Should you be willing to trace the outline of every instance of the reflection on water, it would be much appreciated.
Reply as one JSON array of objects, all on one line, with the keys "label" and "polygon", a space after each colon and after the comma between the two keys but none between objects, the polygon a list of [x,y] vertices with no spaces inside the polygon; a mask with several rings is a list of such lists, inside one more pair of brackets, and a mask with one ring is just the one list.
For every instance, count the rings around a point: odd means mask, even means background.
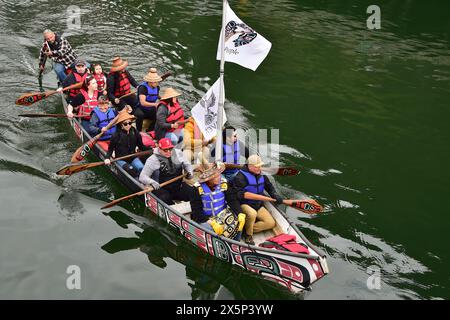
[{"label": "reflection on water", "polygon": [[[167,258],[176,261],[185,266],[187,283],[191,290],[191,296],[193,300],[210,299],[224,299],[228,298],[239,299],[294,299],[299,297],[291,295],[287,290],[260,278],[240,268],[231,265],[200,251],[186,240],[182,238],[171,229],[165,226],[160,226],[159,222],[152,226],[145,226],[143,231],[135,231],[136,238],[115,238],[103,245],[102,249],[111,254],[123,251],[137,249],[146,254],[150,263],[163,269],[167,267]],[[124,213],[120,211],[113,211],[106,214],[125,229],[127,223],[137,223]]]}]

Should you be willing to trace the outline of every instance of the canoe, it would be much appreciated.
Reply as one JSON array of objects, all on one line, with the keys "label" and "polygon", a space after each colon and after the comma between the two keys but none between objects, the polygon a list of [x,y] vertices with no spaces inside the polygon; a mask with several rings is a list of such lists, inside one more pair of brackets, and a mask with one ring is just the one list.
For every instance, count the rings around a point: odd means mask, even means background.
[{"label": "canoe", "polygon": [[[311,285],[329,273],[325,253],[308,241],[308,240],[286,214],[269,202],[265,202],[264,206],[268,209],[277,223],[275,229],[254,234],[255,245],[249,245],[242,241],[237,241],[217,235],[213,232],[206,230],[190,218],[190,202],[180,202],[173,205],[168,205],[151,193],[146,193],[141,199],[152,213],[159,217],[172,227],[194,246],[218,259],[252,272],[256,273],[263,279],[274,282],[281,286],[286,288],[294,294],[300,294],[307,290],[311,290]],[[308,246],[309,254],[267,248],[258,246],[267,239],[281,233],[295,236],[298,243]],[[108,168],[115,177],[133,193],[143,190],[144,186],[130,175],[116,163],[112,163]],[[80,120],[74,118],[69,121],[75,133],[82,142],[88,141],[92,138],[81,125]],[[92,151],[99,159],[104,160],[106,151],[96,143]],[[61,93],[64,110],[67,114],[67,103],[63,94]]]}]

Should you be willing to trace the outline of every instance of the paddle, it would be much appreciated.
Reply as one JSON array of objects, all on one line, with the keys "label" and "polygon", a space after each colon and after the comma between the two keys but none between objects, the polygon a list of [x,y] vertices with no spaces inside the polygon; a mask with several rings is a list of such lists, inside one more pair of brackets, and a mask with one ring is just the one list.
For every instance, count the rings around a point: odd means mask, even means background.
[{"label": "paddle", "polygon": [[[283,204],[294,208],[308,214],[313,214],[322,212],[323,210],[322,206],[312,199],[308,199],[304,200],[283,200]],[[275,202],[276,200],[272,198],[265,196],[247,192],[244,193],[244,198],[249,200],[253,200],[266,201]]]},{"label": "paddle", "polygon": [[[161,79],[164,80],[168,77],[172,75],[172,72],[168,71],[170,72],[167,72],[161,76]],[[119,100],[121,99],[129,96],[136,93],[136,90],[133,90],[133,91],[118,98]]]},{"label": "paddle", "polygon": [[[75,173],[79,172],[92,168],[100,166],[105,165],[104,161],[98,161],[100,162],[88,163],[74,163],[68,164],[63,167],[56,172],[57,175],[71,175]],[[151,153],[151,150],[146,150],[148,151],[144,151],[124,156],[111,160],[111,163],[121,160],[124,160],[133,157],[137,157],[149,154]]]},{"label": "paddle", "polygon": [[[77,149],[74,153],[71,158],[71,162],[73,163],[75,162],[79,162],[83,160],[91,150],[97,141],[103,136],[104,132],[108,131],[112,126],[114,126],[119,117],[120,113],[105,127],[105,131],[102,131],[94,137],[92,138]],[[125,108],[122,112],[127,112]]]},{"label": "paddle", "polygon": [[[69,117],[65,114],[52,114],[34,113],[29,113],[31,114],[26,113],[24,114],[19,114],[20,117],[24,117],[35,118],[41,117],[60,118],[67,118]],[[74,115],[73,117],[75,118],[79,118],[89,116],[89,114],[85,114],[83,115]]]},{"label": "paddle", "polygon": [[[15,102],[16,105],[21,105],[28,106],[33,104],[54,94],[58,92],[57,90],[50,90],[52,91],[41,92],[37,92],[21,95]],[[81,88],[82,84],[82,82],[80,82],[69,86],[62,89],[62,92],[73,89],[77,89]]]},{"label": "paddle", "polygon": [[[133,194],[114,200],[111,202],[100,208],[103,209],[109,208],[114,206],[118,203],[132,198],[146,193],[151,192],[154,190],[152,186],[143,190]],[[160,183],[160,187],[163,187],[182,178],[186,176],[186,174],[183,174],[165,182],[161,184]]]},{"label": "paddle", "polygon": [[[296,175],[300,173],[300,171],[292,167],[262,167],[261,169],[265,174],[283,176],[292,176]],[[226,167],[226,169],[241,169],[245,165],[239,164],[237,164],[225,163]]]}]

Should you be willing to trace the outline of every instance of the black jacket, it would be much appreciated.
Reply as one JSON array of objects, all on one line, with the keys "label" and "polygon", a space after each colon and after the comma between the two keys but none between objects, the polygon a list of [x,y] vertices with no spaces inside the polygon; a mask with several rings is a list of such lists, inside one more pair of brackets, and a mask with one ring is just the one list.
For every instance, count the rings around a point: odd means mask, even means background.
[{"label": "black jacket", "polygon": [[[192,212],[191,215],[192,220],[198,223],[203,223],[207,221],[210,217],[203,214],[203,204],[199,192],[198,187],[194,187],[194,190],[192,198],[190,202]],[[236,217],[242,212],[236,193],[234,189],[230,188],[230,185],[228,185],[228,189],[225,192],[225,199],[228,206]]]},{"label": "black jacket", "polygon": [[[114,96],[114,93],[119,85],[119,73],[117,72],[112,72],[114,73],[109,73],[107,77],[107,94],[110,101],[114,102],[115,97],[116,98],[120,98]],[[138,83],[136,81],[131,75],[128,70],[125,70],[125,74],[126,73],[131,85],[134,87],[138,87]]]},{"label": "black jacket", "polygon": [[[233,187],[237,195],[237,197],[241,204],[243,203],[245,190],[244,189],[248,184],[247,179],[242,172],[238,172],[233,181]],[[282,204],[282,197],[277,194],[275,189],[268,177],[263,175],[264,179],[264,188],[267,192],[272,198],[277,199],[277,204]],[[263,201],[257,201],[256,204],[249,205],[255,210],[259,210],[263,204]],[[244,171],[249,172],[247,165],[243,165],[245,166],[240,170]],[[259,175],[255,177],[259,179]]]},{"label": "black jacket", "polygon": [[[150,149],[143,144],[141,136],[134,127],[131,128],[129,134],[128,134],[118,126],[117,127],[116,131],[111,138],[110,143],[106,157],[110,159],[114,150],[115,152],[115,158],[135,153],[136,151],[136,147],[138,147],[140,151],[144,151]],[[131,159],[125,160],[130,163],[134,158],[129,158]]]}]

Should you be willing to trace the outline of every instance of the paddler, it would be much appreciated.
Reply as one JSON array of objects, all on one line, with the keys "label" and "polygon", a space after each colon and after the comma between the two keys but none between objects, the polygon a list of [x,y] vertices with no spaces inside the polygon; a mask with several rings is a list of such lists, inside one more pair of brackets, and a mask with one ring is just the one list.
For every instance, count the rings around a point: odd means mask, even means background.
[{"label": "paddler", "polygon": [[43,32],[44,38],[44,42],[40,50],[39,59],[39,71],[40,75],[43,72],[47,58],[52,59],[54,63],[53,68],[55,72],[60,84],[64,81],[66,77],[66,70],[70,69],[77,57],[76,53],[73,51],[71,46],[67,39],[64,38],[55,33],[51,29],[47,29]]},{"label": "paddler", "polygon": [[159,83],[162,79],[158,73],[156,68],[150,68],[148,73],[144,77],[144,81],[139,85],[138,90],[138,101],[136,109],[134,114],[137,118],[136,123],[136,127],[138,131],[142,131],[143,120],[147,119],[151,121],[150,125],[147,131],[153,131],[155,126],[156,118],[156,109],[158,105],[159,94],[160,90]]},{"label": "paddler", "polygon": [[235,190],[229,188],[227,181],[221,174],[225,169],[225,165],[219,161],[213,164],[206,164],[206,167],[201,174],[198,181],[194,186],[194,191],[190,203],[192,212],[190,218],[208,230],[214,231],[219,235],[234,239],[239,240],[245,221],[245,216],[240,207]]},{"label": "paddler", "polygon": [[109,73],[107,77],[107,90],[109,99],[117,109],[117,111],[121,111],[127,104],[131,106],[135,110],[136,100],[136,95],[134,94],[128,96],[121,99],[119,98],[130,93],[131,91],[131,86],[136,88],[138,84],[134,78],[131,75],[127,69],[128,61],[124,61],[119,57],[114,57],[112,61],[112,66]]}]

